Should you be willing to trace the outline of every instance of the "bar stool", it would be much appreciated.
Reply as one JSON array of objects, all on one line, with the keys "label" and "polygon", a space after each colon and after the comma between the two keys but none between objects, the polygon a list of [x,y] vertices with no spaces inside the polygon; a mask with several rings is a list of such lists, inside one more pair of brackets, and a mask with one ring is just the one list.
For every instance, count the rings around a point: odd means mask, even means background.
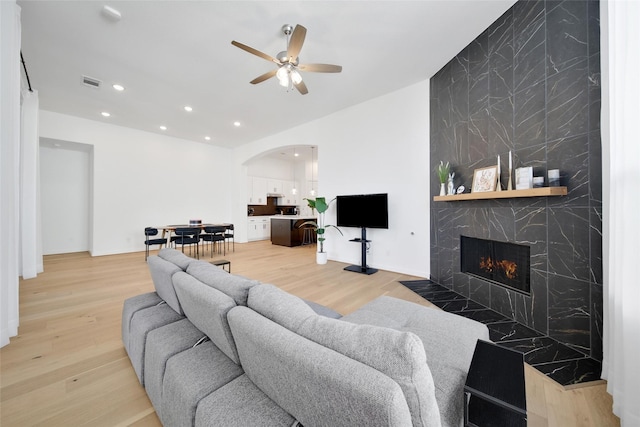
[{"label": "bar stool", "polygon": [[310,225],[305,225],[303,228],[303,236],[302,245],[307,245],[315,243],[315,227],[309,224]]}]

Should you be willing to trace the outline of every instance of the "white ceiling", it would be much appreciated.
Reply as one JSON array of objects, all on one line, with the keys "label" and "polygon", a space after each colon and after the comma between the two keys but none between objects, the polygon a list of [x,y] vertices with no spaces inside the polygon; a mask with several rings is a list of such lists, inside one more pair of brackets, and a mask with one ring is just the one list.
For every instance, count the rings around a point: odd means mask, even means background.
[{"label": "white ceiling", "polygon": [[[22,9],[22,49],[32,87],[39,92],[41,109],[190,140],[232,148],[285,130],[429,78],[513,4],[516,0],[364,1],[29,1],[17,1]],[[230,41],[235,40],[273,56],[286,48],[286,38],[281,31],[282,24],[301,24],[307,28],[307,36],[299,58],[301,63],[326,63],[343,65],[341,74],[302,73],[310,94],[302,96],[296,90],[288,92],[273,78],[257,85],[248,84],[252,79],[274,68],[274,64],[232,46]],[[122,20],[114,21],[101,12],[105,4],[121,12]],[[82,85],[83,74],[103,81],[100,90]],[[125,86],[125,92],[117,92],[110,87],[114,82]],[[184,112],[184,105],[193,106],[193,113]],[[108,119],[99,115],[103,110],[112,114]],[[232,126],[236,119],[242,123],[241,127]],[[205,134],[213,138],[208,143],[204,139]],[[166,131],[159,130],[160,125],[168,126]]]}]

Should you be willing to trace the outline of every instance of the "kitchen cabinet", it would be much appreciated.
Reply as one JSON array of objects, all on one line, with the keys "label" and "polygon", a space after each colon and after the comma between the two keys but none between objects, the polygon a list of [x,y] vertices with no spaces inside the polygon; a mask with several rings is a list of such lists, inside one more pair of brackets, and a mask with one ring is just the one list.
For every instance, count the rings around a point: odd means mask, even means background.
[{"label": "kitchen cabinet", "polygon": [[262,217],[250,217],[248,220],[247,237],[248,241],[266,240],[270,239],[270,216],[266,216]]},{"label": "kitchen cabinet", "polygon": [[283,194],[283,182],[282,180],[272,179],[268,179],[267,182],[267,193]]},{"label": "kitchen cabinet", "polygon": [[290,247],[303,245],[304,229],[300,227],[307,221],[316,221],[315,217],[285,216],[271,217],[271,240],[272,244],[286,246]]},{"label": "kitchen cabinet", "polygon": [[[298,205],[298,198],[300,193],[300,189],[297,186],[294,181],[283,181],[283,193],[284,197],[278,199],[278,205]],[[292,191],[295,187],[297,191],[295,196]]]},{"label": "kitchen cabinet", "polygon": [[267,205],[267,179],[259,177],[247,177],[247,203],[251,205]]}]

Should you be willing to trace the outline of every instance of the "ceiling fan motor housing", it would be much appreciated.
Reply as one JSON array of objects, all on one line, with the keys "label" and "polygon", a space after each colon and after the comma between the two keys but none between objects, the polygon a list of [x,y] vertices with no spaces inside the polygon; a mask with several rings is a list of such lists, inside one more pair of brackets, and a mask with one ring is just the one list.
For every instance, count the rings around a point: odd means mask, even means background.
[{"label": "ceiling fan motor housing", "polygon": [[277,54],[276,58],[282,63],[289,63],[293,65],[293,66],[297,66],[299,63],[299,57],[295,57],[295,61],[289,61],[289,58],[287,54],[287,51],[282,51]]}]

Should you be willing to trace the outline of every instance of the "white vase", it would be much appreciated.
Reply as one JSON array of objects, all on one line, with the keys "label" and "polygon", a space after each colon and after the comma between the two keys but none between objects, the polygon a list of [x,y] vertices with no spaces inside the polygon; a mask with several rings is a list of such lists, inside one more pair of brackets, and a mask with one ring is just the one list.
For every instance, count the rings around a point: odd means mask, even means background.
[{"label": "white vase", "polygon": [[316,255],[316,263],[322,265],[327,263],[327,255],[329,255],[325,252],[317,252]]},{"label": "white vase", "polygon": [[445,196],[446,194],[446,192],[445,183],[441,183],[440,190],[440,194],[438,195],[442,196]]}]

